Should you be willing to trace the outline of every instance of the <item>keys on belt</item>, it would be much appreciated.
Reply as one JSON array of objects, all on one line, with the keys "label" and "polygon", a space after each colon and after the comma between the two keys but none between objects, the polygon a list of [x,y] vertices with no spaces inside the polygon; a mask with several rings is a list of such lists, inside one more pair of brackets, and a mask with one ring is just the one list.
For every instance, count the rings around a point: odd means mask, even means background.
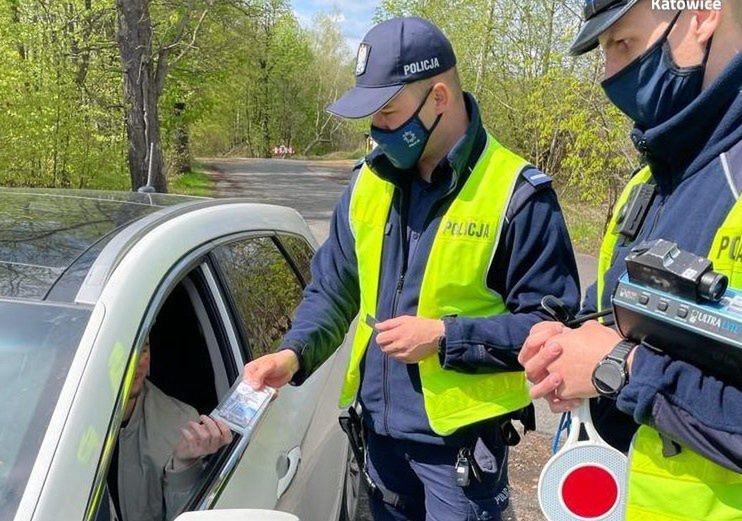
[{"label": "keys on belt", "polygon": [[467,447],[459,449],[455,469],[457,485],[463,488],[467,487],[471,482],[471,476],[473,475],[476,480],[480,482],[482,481],[481,470],[474,457],[471,449]]}]

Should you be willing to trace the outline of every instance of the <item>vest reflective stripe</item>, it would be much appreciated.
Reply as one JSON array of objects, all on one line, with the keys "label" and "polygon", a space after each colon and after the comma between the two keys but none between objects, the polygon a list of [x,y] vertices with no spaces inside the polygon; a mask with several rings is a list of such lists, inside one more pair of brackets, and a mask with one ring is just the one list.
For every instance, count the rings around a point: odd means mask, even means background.
[{"label": "vest reflective stripe", "polygon": [[[682,447],[680,454],[666,459],[662,454],[662,441],[658,432],[647,426],[641,426],[633,440],[630,458],[629,484],[626,517],[630,521],[738,521],[742,520],[742,476],[703,457],[687,447]],[[738,201],[730,212],[714,238],[709,256],[714,263],[714,269],[729,276],[731,287],[742,288],[742,217],[742,202]],[[631,179],[620,198],[601,248],[598,273],[598,304],[602,306],[605,276],[612,263],[614,253],[619,237],[615,232],[620,211],[627,202],[632,188],[638,184],[648,182],[652,176],[649,168],[645,168]]]},{"label": "vest reflective stripe", "polygon": [[[487,275],[497,246],[504,217],[516,180],[527,163],[489,136],[487,146],[464,186],[443,217],[436,233],[423,277],[418,307],[418,316],[432,318],[454,315],[482,317],[504,314],[508,312],[502,297],[487,287]],[[436,354],[419,363],[420,375],[426,413],[433,431],[441,435],[449,435],[465,425],[506,414],[524,407],[530,402],[523,372],[473,375],[444,370]],[[365,165],[357,178],[350,204],[350,224],[355,238],[361,298],[360,315],[340,400],[341,406],[348,406],[355,398],[360,385],[360,364],[373,332],[364,317],[376,315],[383,243],[394,191],[393,185],[379,178]]]}]

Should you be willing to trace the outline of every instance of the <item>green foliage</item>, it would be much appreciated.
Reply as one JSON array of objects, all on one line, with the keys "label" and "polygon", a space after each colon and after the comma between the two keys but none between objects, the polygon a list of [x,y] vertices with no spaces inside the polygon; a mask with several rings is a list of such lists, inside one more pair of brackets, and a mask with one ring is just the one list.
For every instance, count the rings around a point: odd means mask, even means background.
[{"label": "green foliage", "polygon": [[578,26],[582,0],[530,0],[526,3],[507,0],[384,0],[377,12],[377,21],[393,16],[415,14],[430,19],[439,25],[450,38],[456,50],[459,70],[465,89],[473,93],[480,103],[486,125],[498,140],[526,157],[555,178],[556,183],[582,202],[606,208],[610,206],[638,160],[628,139],[629,123],[607,100],[600,86],[602,71],[600,54],[595,53],[576,59],[566,54]]},{"label": "green foliage", "polygon": [[[250,156],[269,156],[274,145],[291,145],[299,154],[309,147],[311,154],[358,147],[363,138],[359,131],[336,121],[324,126],[324,106],[353,82],[352,57],[332,17],[319,18],[311,31],[300,27],[287,0],[201,0],[197,1],[153,0],[149,4],[153,30],[152,60],[159,60],[171,41],[165,87],[159,102],[162,144],[173,181],[181,168],[186,169],[192,156],[237,153]],[[121,61],[116,41],[117,17],[115,0],[8,0],[0,4],[0,185],[130,189]]]},{"label": "green foliage", "polygon": [[210,82],[202,92],[200,98],[209,102],[208,114],[193,125],[194,151],[197,155],[234,155],[271,157],[273,147],[280,145],[292,146],[298,154],[320,153],[357,147],[364,137],[356,127],[328,116],[323,109],[353,83],[352,57],[332,16],[321,16],[314,20],[313,28],[306,30],[300,26],[286,2],[274,0],[267,4],[265,10],[255,19],[225,20],[218,31],[232,42],[224,59],[229,62],[218,82]]},{"label": "green foliage", "polygon": [[0,136],[0,184],[14,186],[96,187],[103,184],[107,187],[125,188],[128,183],[128,174],[125,168],[125,135],[122,131],[120,105],[120,75],[115,47],[109,42],[114,28],[111,24],[112,2],[95,2],[90,8],[85,1],[47,2],[27,0],[0,3]]},{"label": "green foliage", "polygon": [[[170,51],[164,91],[158,103],[163,145],[175,190],[205,190],[200,176],[188,172],[177,178],[178,169],[186,170],[193,156],[239,155],[268,157],[276,145],[292,146],[300,156],[359,157],[369,121],[345,122],[328,116],[324,108],[353,84],[353,51],[345,43],[334,15],[318,16],[308,29],[299,25],[287,0],[198,0],[190,3],[173,0],[150,0],[154,46],[161,50],[170,42],[178,42]],[[501,142],[519,152],[555,178],[560,191],[569,195],[576,232],[592,241],[593,233],[584,226],[602,227],[601,219],[579,217],[590,208],[609,208],[637,160],[628,138],[628,122],[606,99],[600,87],[602,68],[598,53],[574,60],[566,52],[578,26],[581,0],[384,0],[376,13],[377,21],[396,15],[417,14],[438,23],[455,44],[463,85],[479,99],[486,125]],[[129,181],[121,63],[116,39],[117,17],[115,0],[6,0],[0,7],[0,184],[14,186],[42,186],[128,189]],[[179,23],[186,18],[185,37],[178,38]]]}]

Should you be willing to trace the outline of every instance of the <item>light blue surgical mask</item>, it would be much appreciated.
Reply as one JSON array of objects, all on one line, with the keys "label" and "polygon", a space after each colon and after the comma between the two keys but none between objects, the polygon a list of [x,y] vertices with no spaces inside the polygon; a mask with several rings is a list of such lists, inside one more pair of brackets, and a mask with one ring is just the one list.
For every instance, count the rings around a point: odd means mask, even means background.
[{"label": "light blue surgical mask", "polygon": [[377,143],[378,147],[396,168],[403,170],[411,169],[419,161],[432,134],[440,121],[442,114],[438,115],[432,127],[428,130],[420,118],[419,114],[433,89],[431,87],[414,113],[407,121],[394,130],[385,130],[372,125],[370,132],[371,138]]},{"label": "light blue surgical mask", "polygon": [[682,68],[677,65],[673,57],[668,38],[680,15],[678,13],[663,36],[647,51],[629,65],[601,84],[610,100],[642,129],[651,129],[669,120],[691,104],[700,94],[702,90],[706,67],[711,45],[709,40],[703,62],[698,66]]}]

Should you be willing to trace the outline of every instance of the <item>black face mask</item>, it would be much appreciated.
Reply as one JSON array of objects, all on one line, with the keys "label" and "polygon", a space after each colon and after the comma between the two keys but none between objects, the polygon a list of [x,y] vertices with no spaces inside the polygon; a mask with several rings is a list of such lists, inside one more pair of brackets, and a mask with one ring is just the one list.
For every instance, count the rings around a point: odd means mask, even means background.
[{"label": "black face mask", "polygon": [[704,59],[700,65],[684,68],[678,67],[673,57],[668,38],[681,13],[678,13],[663,36],[646,52],[622,70],[602,83],[602,87],[611,101],[640,127],[644,129],[653,128],[669,120],[691,104],[701,94],[706,67],[713,39],[708,42]]}]

